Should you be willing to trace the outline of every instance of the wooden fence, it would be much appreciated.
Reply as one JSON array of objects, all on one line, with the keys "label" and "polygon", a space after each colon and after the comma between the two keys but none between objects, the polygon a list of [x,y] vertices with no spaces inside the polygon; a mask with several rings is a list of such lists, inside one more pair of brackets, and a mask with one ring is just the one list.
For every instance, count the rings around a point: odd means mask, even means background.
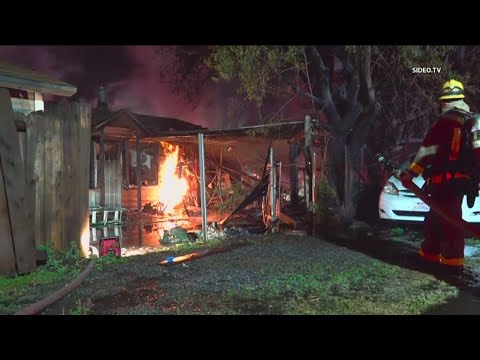
[{"label": "wooden fence", "polygon": [[[76,242],[81,248],[83,255],[87,255],[89,239],[88,190],[89,182],[90,134],[91,113],[89,104],[72,102],[67,104],[46,106],[44,112],[31,113],[26,118],[26,134],[18,140],[15,125],[8,92],[0,89],[0,124],[2,128],[0,139],[1,170],[3,179],[0,183],[0,274],[28,273],[35,268],[35,246],[53,244],[56,249],[67,249],[72,241]],[[23,167],[21,153],[23,153]]]}]

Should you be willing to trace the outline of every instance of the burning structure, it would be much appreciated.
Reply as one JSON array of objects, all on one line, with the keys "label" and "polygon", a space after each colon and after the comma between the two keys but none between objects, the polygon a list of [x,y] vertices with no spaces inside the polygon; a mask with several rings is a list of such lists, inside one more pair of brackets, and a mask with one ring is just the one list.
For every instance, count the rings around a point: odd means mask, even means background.
[{"label": "burning structure", "polygon": [[[304,154],[305,124],[304,120],[231,129],[211,130],[176,119],[137,114],[124,109],[116,111],[109,111],[105,95],[100,92],[98,108],[92,110],[92,133],[90,171],[90,207],[92,212],[101,207],[104,214],[103,223],[108,222],[108,212],[118,222],[121,210],[134,210],[130,214],[148,212],[162,217],[164,222],[168,221],[172,224],[162,228],[168,230],[178,224],[179,219],[187,219],[186,229],[205,228],[207,206],[209,210],[208,221],[224,222],[231,219],[232,211],[250,204],[257,208],[256,222],[271,222],[282,215],[279,209],[286,202],[298,203],[298,193],[311,194],[311,185],[307,192],[299,188],[299,179],[312,180],[311,158],[308,166],[302,166]],[[204,165],[204,174],[199,170]],[[204,211],[200,211],[202,203]],[[266,201],[267,197],[274,200]]]},{"label": "burning structure", "polygon": [[181,204],[193,177],[185,165],[186,158],[191,157],[193,151],[187,146],[179,147],[153,138],[156,133],[173,131],[200,130],[205,129],[199,126],[176,119],[138,114],[124,109],[113,111],[109,110],[105,95],[100,92],[98,108],[92,110],[92,133],[90,171],[90,207],[135,209],[140,210],[148,204],[156,204],[162,212],[172,212],[176,205]]}]

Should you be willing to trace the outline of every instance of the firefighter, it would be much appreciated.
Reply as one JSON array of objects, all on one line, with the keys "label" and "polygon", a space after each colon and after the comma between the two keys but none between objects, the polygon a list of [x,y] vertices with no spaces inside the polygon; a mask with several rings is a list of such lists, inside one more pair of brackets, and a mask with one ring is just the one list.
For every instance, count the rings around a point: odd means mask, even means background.
[{"label": "firefighter", "polygon": [[[441,115],[429,130],[408,171],[403,174],[401,180],[406,189],[413,178],[423,173],[432,200],[458,218],[462,218],[462,204],[477,155],[472,147],[470,120],[473,115],[465,101],[464,86],[460,81],[452,79],[443,84],[442,92],[439,98],[441,111]],[[424,261],[446,265],[442,268],[457,274],[463,273],[464,257],[464,234],[462,230],[445,220],[430,209],[425,218],[424,227],[424,239],[419,250],[419,254]]]}]

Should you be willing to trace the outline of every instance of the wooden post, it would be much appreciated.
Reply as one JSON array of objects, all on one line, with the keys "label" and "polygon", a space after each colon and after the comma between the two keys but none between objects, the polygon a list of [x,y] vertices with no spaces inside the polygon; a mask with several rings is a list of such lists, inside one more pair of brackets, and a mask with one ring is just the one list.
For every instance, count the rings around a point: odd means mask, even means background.
[{"label": "wooden post", "polygon": [[142,184],[141,177],[141,154],[140,139],[138,133],[136,136],[136,169],[137,189],[137,209],[140,214],[141,211],[141,182]]},{"label": "wooden post", "polygon": [[25,151],[26,133],[24,132],[17,132],[18,139],[20,147],[20,153],[22,160],[23,165],[25,166]]},{"label": "wooden post", "polygon": [[53,157],[52,130],[53,132],[52,120],[55,109],[52,107],[56,105],[52,103],[50,106],[46,106],[44,113],[45,117],[44,138],[45,149],[44,166],[45,167],[44,174],[44,181],[45,191],[44,200],[43,204],[44,212],[45,239],[48,245],[52,244],[56,249],[60,249],[61,245],[54,242],[52,238],[52,227],[51,222],[53,217],[51,213],[52,208],[53,198],[56,194],[57,189],[54,188],[52,183],[53,175]]},{"label": "wooden post", "polygon": [[305,158],[305,199],[307,211],[308,213],[310,210],[311,195],[312,187],[311,176],[312,162],[311,164],[312,158],[311,154],[312,136],[311,117],[307,115],[305,118],[304,126],[305,136],[305,146],[304,150]]},{"label": "wooden post", "polygon": [[76,186],[78,197],[78,208],[77,215],[79,224],[79,233],[76,238],[71,240],[80,241],[80,248],[82,256],[87,257],[89,254],[90,232],[89,221],[89,191],[88,187],[90,154],[91,148],[90,144],[91,136],[91,108],[89,104],[85,103],[75,104],[75,117],[79,119],[77,123],[78,131],[78,155],[79,162],[77,166]]},{"label": "wooden post", "polygon": [[25,195],[27,218],[32,220],[32,225],[27,229],[32,233],[28,234],[34,239],[36,246],[40,245],[36,237],[37,223],[35,222],[36,218],[36,197],[35,195],[37,179],[35,177],[35,160],[37,153],[41,152],[43,154],[44,150],[43,143],[43,139],[39,138],[38,128],[33,125],[38,118],[43,118],[43,116],[41,115],[32,120],[33,115],[29,115],[25,120],[26,130],[24,140],[25,149],[24,150],[25,185]]},{"label": "wooden post", "polygon": [[[47,226],[50,230],[50,234],[49,239],[54,243],[55,248],[64,250],[68,249],[69,238],[62,236],[62,227],[63,213],[64,205],[62,207],[63,197],[66,196],[64,192],[58,190],[62,189],[62,180],[64,174],[62,168],[63,156],[64,152],[63,145],[63,136],[62,119],[64,112],[59,113],[57,109],[57,115],[48,117],[51,129],[51,175],[47,185],[50,189],[49,196],[49,210],[50,220],[46,219]],[[70,188],[67,194],[73,198],[75,198],[78,189]],[[71,141],[69,145],[74,151],[78,151],[77,141]],[[76,220],[68,226],[70,226],[76,230]],[[77,161],[73,161],[68,164],[72,167],[76,165]],[[72,207],[74,208],[78,206],[78,202],[73,202]]]},{"label": "wooden post", "polygon": [[103,127],[100,131],[100,162],[98,172],[98,177],[100,192],[100,206],[105,206],[105,153],[104,136],[104,132]]},{"label": "wooden post", "polygon": [[270,169],[270,200],[271,220],[272,224],[275,221],[277,216],[276,211],[276,183],[275,179],[276,175],[274,157],[273,151],[273,147],[270,147],[269,155]]},{"label": "wooden post", "polygon": [[122,148],[122,169],[123,167],[122,176],[122,180],[125,181],[127,188],[130,184],[129,175],[130,169],[129,152],[128,141],[125,137],[125,139],[123,139],[121,144]]},{"label": "wooden post", "polygon": [[25,179],[24,168],[20,153],[20,146],[18,140],[14,115],[11,103],[10,95],[7,89],[0,89],[0,161],[3,174],[2,181],[4,182],[6,202],[8,206],[8,210],[11,228],[11,234],[16,258],[17,270],[19,274],[28,273],[36,269],[35,248],[35,243],[32,232],[28,230],[28,226],[33,226],[31,219],[26,218],[27,213],[25,206]]},{"label": "wooden post", "polygon": [[97,184],[96,183],[95,172],[96,166],[95,161],[96,163],[96,149],[95,142],[92,138],[90,141],[90,151],[89,172],[89,188],[91,189],[95,189]]},{"label": "wooden post", "polygon": [[27,145],[27,169],[33,172],[31,176],[32,186],[32,191],[34,199],[32,204],[34,215],[32,219],[34,226],[34,237],[36,245],[46,245],[45,232],[45,150],[45,133],[46,119],[44,114],[32,113],[26,117]]},{"label": "wooden post", "polygon": [[[72,161],[70,154],[77,150],[77,144],[71,140],[71,136],[65,137],[64,130],[70,134],[70,119],[65,121],[67,129],[64,129],[64,119],[69,116],[69,112],[65,107],[54,104],[49,104],[45,106],[44,117],[44,131],[45,153],[44,163],[45,169],[45,195],[43,203],[45,230],[45,238],[48,243],[52,243],[56,249],[63,250],[68,249],[68,230],[73,229],[76,223],[69,220],[74,217],[70,214],[74,211],[75,205],[71,201],[76,190],[74,184],[68,181],[74,177],[71,174],[71,170],[75,165],[75,161]],[[67,221],[63,220],[66,218],[70,219]]]},{"label": "wooden post", "polygon": [[16,275],[16,265],[15,255],[12,236],[12,232],[6,196],[2,169],[0,160],[0,275],[11,276]]},{"label": "wooden post", "polygon": [[289,165],[290,172],[290,195],[292,204],[298,204],[298,167],[297,163],[298,159],[298,144],[291,142],[289,145],[289,158],[290,166]]},{"label": "wooden post", "polygon": [[77,195],[81,190],[76,187],[79,185],[77,177],[79,157],[78,124],[78,120],[75,113],[76,109],[72,109],[70,104],[59,106],[60,115],[63,126],[63,166],[62,189],[63,224],[62,249],[67,250],[71,241],[79,241],[79,224],[78,211],[79,203]]},{"label": "wooden post", "polygon": [[[282,191],[282,163],[281,160],[278,164],[278,186],[277,195],[280,205],[282,205],[283,196]],[[277,210],[280,211],[280,209]]]},{"label": "wooden post", "polygon": [[316,178],[316,154],[317,153],[313,152],[313,158],[312,163],[313,161],[312,168],[312,204],[315,205],[316,201],[316,194],[315,190]]}]

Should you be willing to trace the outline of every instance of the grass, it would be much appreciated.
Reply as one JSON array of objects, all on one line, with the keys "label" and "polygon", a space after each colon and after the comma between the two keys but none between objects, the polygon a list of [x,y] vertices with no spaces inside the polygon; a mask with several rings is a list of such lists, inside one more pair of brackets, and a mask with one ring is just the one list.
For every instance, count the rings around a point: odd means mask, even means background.
[{"label": "grass", "polygon": [[443,303],[449,298],[457,294],[457,289],[423,274],[407,270],[375,260],[369,264],[357,267],[328,276],[325,272],[320,271],[307,274],[297,274],[293,273],[274,276],[263,282],[256,287],[246,286],[239,290],[228,291],[226,295],[228,304],[238,313],[243,314],[291,314],[295,315],[318,314],[328,314],[332,315],[343,314],[420,314],[431,306]]},{"label": "grass", "polygon": [[186,254],[192,252],[218,247],[225,245],[225,241],[220,239],[213,239],[206,242],[199,241],[195,243],[179,243],[172,246],[163,248],[158,251],[160,253],[166,252],[167,253],[171,253],[175,255],[181,255]]},{"label": "grass", "polygon": [[11,314],[23,307],[40,299],[42,296],[41,292],[50,285],[58,284],[66,281],[69,277],[66,273],[62,273],[49,269],[46,265],[38,268],[35,272],[26,275],[9,278],[4,277],[0,277],[0,314]]},{"label": "grass", "polygon": [[111,267],[116,266],[127,263],[127,262],[132,261],[132,257],[126,257],[106,256],[102,256],[96,260],[95,269],[98,271],[103,271]]},{"label": "grass", "polygon": [[396,227],[392,229],[391,232],[394,236],[400,236],[404,235],[405,231],[405,229],[401,227]]},{"label": "grass", "polygon": [[81,301],[77,301],[76,306],[70,310],[70,315],[88,315],[90,312],[90,305],[88,304],[82,303]]},{"label": "grass", "polygon": [[13,277],[4,277],[0,276],[0,314],[12,314],[23,307],[39,300],[64,285],[79,273],[87,260],[80,257],[80,252],[73,241],[66,251],[54,250],[52,245],[39,247],[38,250],[47,252],[48,259],[46,264],[39,267],[33,272],[29,274]]},{"label": "grass", "polygon": [[102,257],[96,261],[103,273],[97,273],[95,280],[63,304],[65,308],[61,314],[83,315],[92,313],[141,314],[281,314],[289,315],[324,314],[421,314],[432,306],[443,304],[458,293],[458,289],[436,279],[430,275],[389,264],[370,257],[340,248],[319,244],[315,238],[310,242],[298,239],[286,241],[277,236],[272,238],[250,239],[253,246],[238,251],[193,262],[187,267],[178,266],[167,269],[157,267],[158,260],[171,255],[178,255],[213,246],[215,243],[172,246],[144,256],[134,256],[126,258]]}]

